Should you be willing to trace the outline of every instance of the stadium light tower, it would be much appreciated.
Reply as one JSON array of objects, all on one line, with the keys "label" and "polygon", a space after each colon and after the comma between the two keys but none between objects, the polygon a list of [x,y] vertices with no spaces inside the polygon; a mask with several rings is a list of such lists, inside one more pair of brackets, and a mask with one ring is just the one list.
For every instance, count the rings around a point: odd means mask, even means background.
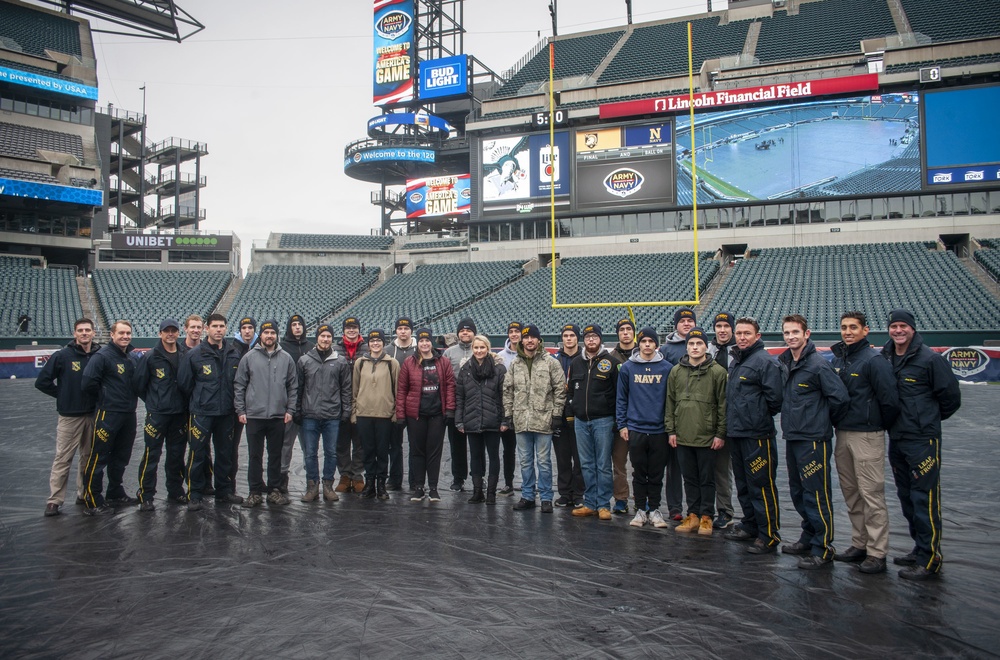
[{"label": "stadium light tower", "polygon": [[558,36],[557,23],[557,0],[551,0],[548,6],[552,21],[553,36]]}]

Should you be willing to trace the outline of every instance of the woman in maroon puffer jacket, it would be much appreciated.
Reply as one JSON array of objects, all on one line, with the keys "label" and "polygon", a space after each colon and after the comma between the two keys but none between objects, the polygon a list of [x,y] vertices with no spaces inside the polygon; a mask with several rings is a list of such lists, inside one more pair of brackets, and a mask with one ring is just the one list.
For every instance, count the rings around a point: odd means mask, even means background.
[{"label": "woman in maroon puffer jacket", "polygon": [[440,498],[437,490],[446,420],[455,417],[455,376],[449,359],[433,347],[431,329],[421,328],[416,331],[417,352],[403,361],[400,370],[396,393],[396,413],[397,423],[406,423],[410,447],[410,469],[414,489],[410,500],[417,503],[424,498],[424,484],[426,478],[430,502],[438,502]]}]

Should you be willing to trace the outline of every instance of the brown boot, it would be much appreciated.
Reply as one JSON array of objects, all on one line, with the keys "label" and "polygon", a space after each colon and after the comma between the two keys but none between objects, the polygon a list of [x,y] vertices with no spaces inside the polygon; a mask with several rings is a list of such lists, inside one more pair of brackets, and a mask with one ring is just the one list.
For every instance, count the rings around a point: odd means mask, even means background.
[{"label": "brown boot", "polygon": [[712,535],[713,531],[713,521],[711,516],[705,515],[701,516],[697,532],[699,535],[708,536]]},{"label": "brown boot", "polygon": [[332,502],[336,502],[340,499],[335,489],[332,481],[324,480],[322,485],[323,491],[323,497],[325,501]]},{"label": "brown boot", "polygon": [[697,531],[699,527],[699,516],[690,512],[687,517],[676,527],[674,529],[675,532],[685,533],[689,533]]},{"label": "brown boot", "polygon": [[356,493],[361,493],[364,491],[366,484],[365,478],[355,477],[353,484],[353,491]]},{"label": "brown boot", "polygon": [[338,485],[336,487],[335,491],[339,493],[350,492],[352,489],[352,481],[350,476],[342,474],[339,481]]},{"label": "brown boot", "polygon": [[316,481],[312,480],[308,480],[307,485],[307,489],[305,493],[301,498],[301,502],[313,502],[318,500],[319,496],[319,487]]}]

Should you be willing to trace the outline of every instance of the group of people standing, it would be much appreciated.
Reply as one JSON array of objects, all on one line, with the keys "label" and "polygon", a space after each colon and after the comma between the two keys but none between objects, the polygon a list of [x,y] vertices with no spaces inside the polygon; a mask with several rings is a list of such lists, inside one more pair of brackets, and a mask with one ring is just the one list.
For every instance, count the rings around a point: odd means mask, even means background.
[{"label": "group of people standing", "polygon": [[[637,329],[629,318],[616,323],[617,344],[608,349],[600,325],[564,325],[558,352],[546,351],[537,325],[511,322],[505,347],[496,352],[468,317],[457,325],[457,343],[442,351],[429,328],[414,328],[410,318],[397,318],[394,339],[378,328],[362,335],[358,318],[345,318],[339,342],[328,323],[316,328],[315,343],[306,338],[304,318],[292,314],[279,341],[277,321],[243,318],[231,339],[225,316],[187,317],[183,341],[177,321],[164,319],[157,345],[137,358],[127,320],[113,323],[110,344],[97,348],[90,319],[76,321],[73,341],[50,358],[36,381],[37,388],[57,398],[59,422],[46,516],[58,515],[65,498],[70,465],[78,447],[81,455],[76,497],[86,515],[113,514],[115,506],[138,504],[139,511],[153,511],[159,461],[164,449],[167,499],[197,512],[206,496],[246,507],[288,504],[288,473],[295,437],[299,438],[307,478],[302,502],[337,501],[344,491],[383,501],[403,485],[402,444],[407,437],[410,501],[437,500],[445,433],[451,448],[452,490],[461,492],[471,475],[473,503],[496,504],[497,495],[512,495],[515,454],[523,482],[514,510],[569,508],[574,517],[612,520],[612,513],[630,514],[627,462],[632,462],[633,526],[674,527],[675,532],[711,535],[716,528],[757,555],[775,553],[781,542],[776,474],[778,461],[774,416],[780,413],[791,500],[802,521],[798,541],[781,546],[783,554],[800,555],[798,566],[811,571],[837,560],[857,563],[862,574],[886,571],[888,517],[884,497],[885,432],[889,433],[889,459],[914,549],[896,560],[905,579],[927,579],[941,569],[940,424],[961,406],[958,384],[944,359],[923,345],[912,313],[895,309],[888,317],[889,341],[880,352],[868,345],[868,321],[861,312],[844,312],[832,363],[816,352],[806,318],[792,314],[782,320],[786,350],[775,358],[765,349],[757,321],[723,312],[713,318],[712,337],[697,325],[694,310],[680,308],[662,345],[654,328]],[[834,549],[830,459],[834,456],[852,527],[851,546],[840,554]],[[121,486],[135,438],[137,398],[145,400],[144,444],[136,498]],[[248,497],[236,494],[238,447],[245,427],[248,453]],[[730,478],[734,479],[742,515],[735,527]],[[558,475],[555,498],[551,454],[554,448]]]}]

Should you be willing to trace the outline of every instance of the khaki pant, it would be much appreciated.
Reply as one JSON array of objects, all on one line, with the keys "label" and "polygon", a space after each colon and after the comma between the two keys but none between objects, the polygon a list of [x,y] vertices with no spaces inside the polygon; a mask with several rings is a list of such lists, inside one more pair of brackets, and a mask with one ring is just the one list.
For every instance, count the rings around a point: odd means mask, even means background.
[{"label": "khaki pant", "polygon": [[74,455],[79,447],[80,453],[77,475],[76,496],[82,499],[84,492],[84,471],[91,454],[94,419],[94,414],[78,416],[59,416],[56,431],[56,449],[50,475],[50,495],[47,504],[62,505],[65,500],[68,478]]},{"label": "khaki pant", "polygon": [[733,479],[731,465],[731,445],[727,440],[722,449],[715,451],[715,468],[716,506],[717,512],[727,514],[731,519],[734,515],[732,500],[732,483]]},{"label": "khaki pant", "polygon": [[867,432],[838,430],[836,434],[835,459],[840,485],[847,507],[852,529],[852,547],[866,549],[868,556],[884,558],[888,550],[889,524],[884,494],[885,436],[883,431]]},{"label": "khaki pant", "polygon": [[613,481],[613,497],[617,500],[627,501],[630,495],[630,491],[627,476],[627,463],[629,456],[629,444],[623,440],[615,428],[612,449]]}]

